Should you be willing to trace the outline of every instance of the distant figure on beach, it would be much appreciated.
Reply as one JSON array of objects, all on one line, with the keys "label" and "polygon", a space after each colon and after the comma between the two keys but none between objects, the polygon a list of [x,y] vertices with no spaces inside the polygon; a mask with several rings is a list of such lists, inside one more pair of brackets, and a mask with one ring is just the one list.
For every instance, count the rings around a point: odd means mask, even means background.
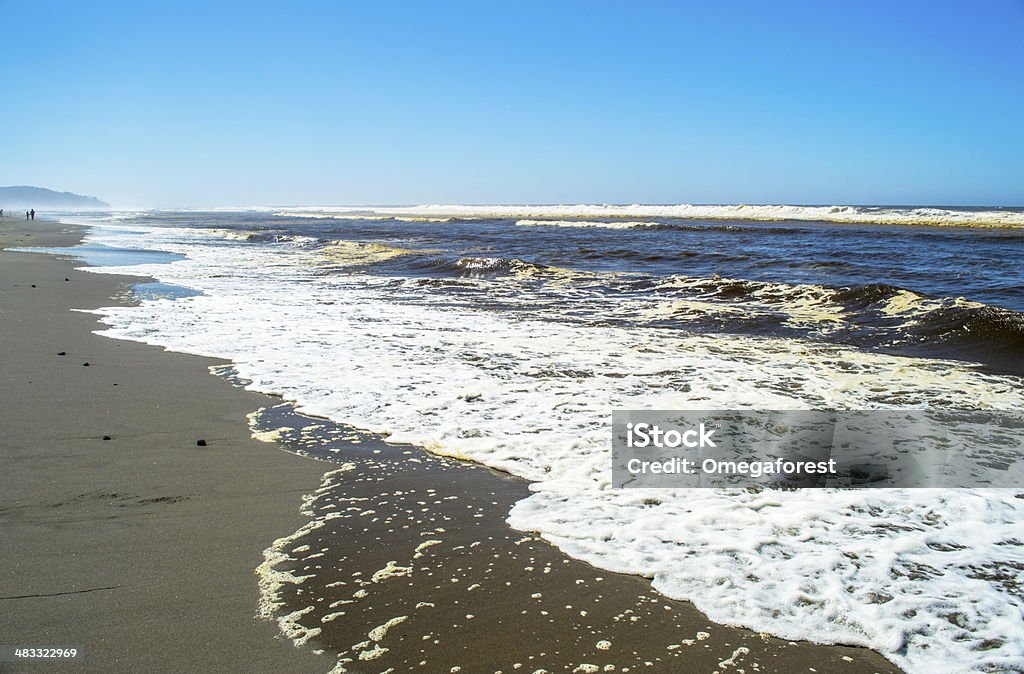
[{"label": "distant figure on beach", "polygon": [[26,211],[25,214],[26,220],[30,219],[29,212],[30,211]]},{"label": "distant figure on beach", "polygon": [[34,220],[35,214],[34,208],[30,210],[31,218],[31,220]]}]

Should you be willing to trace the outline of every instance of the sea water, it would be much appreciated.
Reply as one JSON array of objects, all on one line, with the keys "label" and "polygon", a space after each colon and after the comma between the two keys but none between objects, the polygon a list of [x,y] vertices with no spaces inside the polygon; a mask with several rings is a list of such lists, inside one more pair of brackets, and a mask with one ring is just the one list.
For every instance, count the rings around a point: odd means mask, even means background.
[{"label": "sea water", "polygon": [[797,639],[869,646],[908,670],[1024,669],[1024,540],[1024,490],[612,490],[609,421],[612,409],[1024,409],[1024,215],[1018,211],[823,207],[436,207],[377,209],[309,209],[133,213],[93,219],[88,245],[157,250],[181,256],[167,265],[137,261],[96,271],[144,274],[200,295],[99,310],[109,335],[231,360],[252,388],[294,400],[304,410],[450,456],[466,458],[533,480],[532,493],[508,513],[511,525],[540,533],[567,553],[606,569],[650,577],[657,591],[693,602],[714,620]]}]

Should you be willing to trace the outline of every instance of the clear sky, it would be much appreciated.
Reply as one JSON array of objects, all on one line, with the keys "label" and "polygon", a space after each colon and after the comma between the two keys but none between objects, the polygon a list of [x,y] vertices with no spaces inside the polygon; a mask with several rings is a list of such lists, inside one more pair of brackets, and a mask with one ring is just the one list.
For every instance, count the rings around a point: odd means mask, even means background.
[{"label": "clear sky", "polygon": [[90,194],[124,206],[209,206],[323,204],[626,202],[940,204],[1024,205],[1024,0],[932,1],[625,2],[534,0],[453,2],[68,2],[0,0],[0,185],[30,184]]}]

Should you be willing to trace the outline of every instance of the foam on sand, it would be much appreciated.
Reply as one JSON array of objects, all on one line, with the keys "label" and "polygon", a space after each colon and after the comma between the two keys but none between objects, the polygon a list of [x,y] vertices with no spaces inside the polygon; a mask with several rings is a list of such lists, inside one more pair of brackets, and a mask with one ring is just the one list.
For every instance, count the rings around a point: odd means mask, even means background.
[{"label": "foam on sand", "polygon": [[[283,605],[280,599],[279,592],[284,585],[299,585],[311,576],[297,575],[287,571],[280,571],[277,567],[289,560],[298,549],[290,549],[293,543],[312,531],[321,527],[326,523],[322,520],[313,519],[312,504],[315,499],[315,495],[304,496],[301,513],[312,519],[291,535],[277,539],[263,554],[264,560],[255,570],[260,590],[260,599],[256,617],[267,620],[276,620],[282,633],[298,646],[321,633],[319,628],[306,629],[300,624],[299,619],[314,608],[312,606],[284,615],[279,615]],[[353,469],[355,464],[343,464],[338,468],[328,472],[323,477],[323,485],[328,485],[343,473]]]}]

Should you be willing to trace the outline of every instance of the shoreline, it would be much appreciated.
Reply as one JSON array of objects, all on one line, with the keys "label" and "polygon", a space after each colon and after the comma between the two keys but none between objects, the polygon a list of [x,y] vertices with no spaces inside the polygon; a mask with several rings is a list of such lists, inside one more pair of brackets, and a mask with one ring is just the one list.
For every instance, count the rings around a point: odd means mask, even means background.
[{"label": "shoreline", "polygon": [[298,411],[286,401],[253,417],[254,430],[294,451],[329,458],[336,463],[306,505],[311,522],[267,551],[277,573],[263,576],[285,631],[298,642],[339,653],[342,672],[443,672],[706,672],[739,670],[784,674],[801,671],[901,672],[897,666],[867,648],[793,642],[753,630],[714,623],[690,603],[663,596],[642,576],[603,570],[566,555],[535,532],[512,529],[505,519],[510,506],[529,495],[529,482],[473,462],[434,455],[414,445],[391,443],[376,435]]},{"label": "shoreline", "polygon": [[[22,317],[0,327],[15,356],[0,361],[10,400],[2,408],[4,454],[10,457],[0,504],[0,521],[19,549],[5,571],[1,595],[26,604],[0,618],[0,642],[25,645],[21,639],[46,637],[47,645],[78,645],[84,652],[80,663],[85,669],[226,670],[327,671],[334,659],[314,657],[318,634],[302,650],[277,637],[275,624],[254,622],[258,596],[254,572],[271,542],[292,537],[309,520],[298,512],[304,495],[314,491],[334,465],[301,459],[251,438],[245,417],[254,410],[281,405],[280,399],[241,390],[207,370],[225,361],[165,351],[161,348],[96,335],[97,316],[69,311],[113,305],[116,289],[145,279],[74,271],[81,264],[56,256],[0,251],[0,311]],[[357,459],[356,473],[340,475],[346,497],[379,498],[381,490],[406,493],[447,478],[454,493],[478,500],[474,508],[442,505],[435,510],[456,540],[479,528],[492,543],[475,551],[468,537],[462,552],[432,547],[439,564],[456,562],[479,573],[493,554],[506,560],[498,569],[507,586],[564,597],[593,617],[558,620],[559,615],[521,617],[510,598],[493,623],[484,612],[459,627],[466,636],[488,634],[487,648],[474,663],[462,659],[463,671],[481,671],[499,656],[513,659],[542,633],[567,650],[565,661],[590,664],[598,618],[610,622],[615,614],[595,604],[643,599],[669,608],[670,620],[652,612],[634,628],[617,619],[617,647],[673,653],[667,646],[689,638],[702,642],[672,664],[702,670],[758,663],[758,671],[804,671],[813,667],[858,672],[900,671],[881,656],[865,649],[790,642],[712,623],[691,605],[658,595],[644,578],[601,571],[567,556],[529,533],[513,530],[504,522],[509,504],[525,495],[527,482],[495,474],[480,465],[442,459],[417,448],[329,437],[342,459]],[[359,621],[331,620],[332,645],[357,643],[349,638],[379,626],[374,614],[422,596],[423,587],[411,580],[370,601]],[[382,552],[330,568],[339,583],[342,570],[364,575],[395,560],[391,549],[423,539],[417,529],[369,527]],[[39,221],[31,224],[31,236],[8,231],[6,218],[0,230],[0,246],[73,246],[84,229]],[[416,620],[387,631],[391,655],[373,658],[371,671],[384,670],[391,658],[413,667],[418,644],[401,638]],[[461,604],[473,574],[468,570],[459,588],[437,587],[441,600]],[[340,527],[330,539],[352,547],[359,542],[360,529]],[[522,563],[540,567],[538,559],[566,573],[524,573]],[[56,597],[23,597],[55,593],[40,586],[63,583],[73,589]],[[600,584],[601,592],[579,590],[586,573]],[[415,476],[400,459],[418,451]],[[631,671],[669,671],[653,660]],[[392,503],[390,516],[411,518],[410,511]],[[490,607],[506,601],[504,589],[488,597]],[[376,469],[387,459],[391,473],[382,477]],[[385,457],[365,460],[371,446]],[[441,619],[461,619],[463,614],[444,614]],[[19,583],[35,587],[11,592]],[[201,436],[209,446],[194,445]]]}]

